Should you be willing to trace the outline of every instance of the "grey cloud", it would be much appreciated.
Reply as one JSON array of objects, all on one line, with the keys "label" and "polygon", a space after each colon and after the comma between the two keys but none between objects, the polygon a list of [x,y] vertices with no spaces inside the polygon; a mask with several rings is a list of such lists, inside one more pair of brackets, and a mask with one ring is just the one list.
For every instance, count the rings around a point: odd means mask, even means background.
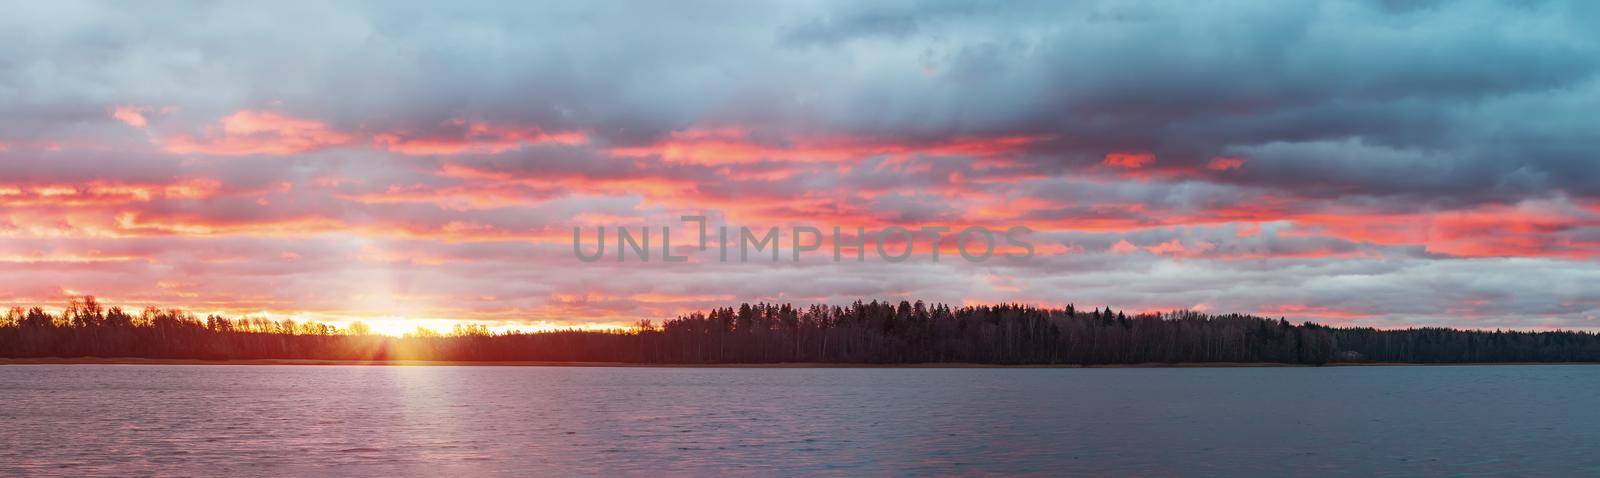
[{"label": "grey cloud", "polygon": [[[1363,2],[1235,3],[1223,8],[1192,3],[916,2],[864,5],[847,2],[776,4],[723,3],[667,5],[595,2],[440,6],[421,3],[141,4],[141,20],[118,11],[133,6],[93,3],[19,5],[6,28],[15,41],[0,49],[0,105],[23,114],[0,119],[0,140],[59,134],[62,123],[103,121],[107,105],[127,103],[181,108],[158,128],[192,131],[240,108],[268,108],[331,121],[342,129],[426,131],[455,116],[590,132],[606,142],[631,145],[698,124],[739,123],[763,131],[845,133],[910,141],[955,135],[1044,134],[1058,138],[1035,155],[1041,169],[1088,166],[1111,150],[1148,150],[1157,153],[1159,166],[1203,165],[1213,156],[1269,144],[1357,141],[1366,146],[1430,155],[1478,173],[1443,178],[1424,193],[1466,202],[1563,192],[1593,197],[1592,132],[1577,126],[1587,114],[1573,107],[1541,115],[1519,104],[1595,102],[1600,38],[1589,25],[1600,16],[1588,2],[1502,3],[1483,1],[1436,7]],[[1277,165],[1273,172],[1245,175],[1249,183],[1301,190],[1307,178],[1360,159],[1355,150]],[[1370,176],[1346,177],[1350,194],[1395,195],[1393,181]],[[1484,189],[1484,178],[1505,172],[1523,184]],[[1505,124],[1507,116],[1572,127],[1524,128]]]}]

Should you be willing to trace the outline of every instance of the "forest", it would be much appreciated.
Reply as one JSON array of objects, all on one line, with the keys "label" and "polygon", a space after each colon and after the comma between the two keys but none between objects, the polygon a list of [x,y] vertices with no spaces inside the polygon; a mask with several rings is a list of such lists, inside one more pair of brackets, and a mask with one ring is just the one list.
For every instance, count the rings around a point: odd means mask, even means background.
[{"label": "forest", "polygon": [[956,307],[920,302],[857,302],[848,306],[749,304],[694,313],[661,322],[641,321],[628,330],[492,333],[482,326],[460,326],[444,334],[425,330],[399,337],[370,334],[359,322],[343,329],[325,324],[248,318],[198,317],[180,310],[148,308],[133,314],[86,297],[75,299],[58,315],[39,307],[10,309],[0,321],[0,358],[66,358],[83,357],[220,360],[257,359],[606,362],[652,364],[817,363],[866,364],[964,363],[985,364],[1073,364],[1272,363],[1317,365],[1331,363],[1600,362],[1600,335],[1578,331],[1494,331],[1421,328],[1390,330],[1333,327],[1243,315],[1218,315],[1187,311],[1129,315],[1109,309],[1046,308],[1007,304]]}]

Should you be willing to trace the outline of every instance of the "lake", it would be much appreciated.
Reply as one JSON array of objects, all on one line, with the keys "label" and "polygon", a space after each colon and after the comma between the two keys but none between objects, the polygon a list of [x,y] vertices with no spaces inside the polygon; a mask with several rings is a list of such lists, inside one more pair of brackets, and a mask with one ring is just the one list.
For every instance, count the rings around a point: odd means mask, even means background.
[{"label": "lake", "polygon": [[9,365],[0,369],[0,475],[432,475],[899,475],[903,474],[1324,475],[1600,475],[1600,367],[1579,365],[1132,369],[711,368],[179,365]]}]

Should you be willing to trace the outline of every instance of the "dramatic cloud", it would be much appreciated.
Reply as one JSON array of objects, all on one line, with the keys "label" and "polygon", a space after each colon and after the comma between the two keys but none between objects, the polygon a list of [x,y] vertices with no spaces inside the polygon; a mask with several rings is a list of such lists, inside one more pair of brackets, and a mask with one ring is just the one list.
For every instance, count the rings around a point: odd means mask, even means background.
[{"label": "dramatic cloud", "polygon": [[[480,320],[512,324],[624,324],[737,301],[844,302],[905,297],[958,303],[1010,302],[1253,313],[1342,324],[1600,329],[1600,169],[1594,113],[1600,108],[1600,10],[1592,1],[1278,2],[619,2],[430,4],[405,2],[144,4],[44,1],[11,5],[0,24],[0,239],[0,304],[62,303],[69,294],[96,294],[113,303],[342,321]],[[721,262],[683,215],[706,216],[708,229],[780,227],[784,261]],[[1031,261],[960,261],[958,232],[969,226],[1029,228],[1036,255]],[[907,262],[853,261],[857,229],[948,227],[939,240],[919,235]],[[841,228],[845,261],[833,262],[831,236],[798,262],[788,256],[793,227]],[[649,226],[656,262],[615,261],[615,231]],[[603,225],[612,236],[606,260],[582,263],[572,253],[573,227],[592,235]],[[662,225],[685,263],[660,262]]]}]

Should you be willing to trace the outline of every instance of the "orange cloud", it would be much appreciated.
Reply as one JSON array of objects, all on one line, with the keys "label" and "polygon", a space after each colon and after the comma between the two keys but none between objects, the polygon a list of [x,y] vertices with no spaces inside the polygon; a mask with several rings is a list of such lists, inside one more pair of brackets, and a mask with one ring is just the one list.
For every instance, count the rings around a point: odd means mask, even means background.
[{"label": "orange cloud", "polygon": [[801,137],[779,142],[765,142],[754,140],[749,131],[741,128],[718,128],[714,129],[693,129],[675,132],[665,140],[646,146],[611,149],[613,155],[629,157],[657,156],[668,162],[714,165],[749,163],[765,161],[820,162],[838,162],[863,159],[880,155],[905,156],[915,154],[943,156],[968,156],[985,157],[1019,152],[1030,144],[1048,138],[1043,136],[962,137],[926,144],[900,144],[855,137]]},{"label": "orange cloud", "polygon": [[118,235],[173,235],[196,236],[242,234],[266,237],[293,237],[345,229],[343,221],[319,217],[307,217],[276,221],[257,221],[224,223],[204,218],[178,214],[162,215],[128,211],[115,214],[113,224]]},{"label": "orange cloud", "polygon": [[1106,154],[1104,158],[1103,163],[1110,166],[1132,169],[1137,169],[1155,162],[1156,158],[1153,153],[1145,152],[1112,152]]},{"label": "orange cloud", "polygon": [[296,154],[349,143],[353,139],[352,135],[337,131],[320,121],[285,116],[275,112],[243,110],[223,118],[220,127],[209,127],[201,137],[182,135],[171,136],[160,140],[160,145],[165,151],[181,154],[248,155],[258,154],[279,155]]},{"label": "orange cloud", "polygon": [[83,254],[35,251],[27,254],[0,254],[0,263],[24,264],[30,265],[69,264],[85,264],[139,261],[154,261],[151,257],[136,255],[122,255],[104,254],[94,250]]},{"label": "orange cloud", "polygon": [[196,199],[214,196],[221,190],[221,182],[207,178],[183,178],[171,184],[139,184],[99,180],[80,185],[62,184],[0,184],[0,204],[11,207],[44,206],[72,207],[113,205],[134,202],[146,202],[156,199]]},{"label": "orange cloud", "polygon": [[1541,201],[1527,201],[1514,205],[1489,205],[1466,210],[1397,214],[1375,214],[1347,211],[1290,216],[1298,228],[1288,233],[1304,235],[1325,234],[1356,241],[1387,245],[1424,245],[1430,252],[1467,257],[1543,257],[1592,258],[1599,252],[1591,245],[1571,240],[1561,233],[1584,227],[1600,227],[1600,216],[1556,203]]}]

